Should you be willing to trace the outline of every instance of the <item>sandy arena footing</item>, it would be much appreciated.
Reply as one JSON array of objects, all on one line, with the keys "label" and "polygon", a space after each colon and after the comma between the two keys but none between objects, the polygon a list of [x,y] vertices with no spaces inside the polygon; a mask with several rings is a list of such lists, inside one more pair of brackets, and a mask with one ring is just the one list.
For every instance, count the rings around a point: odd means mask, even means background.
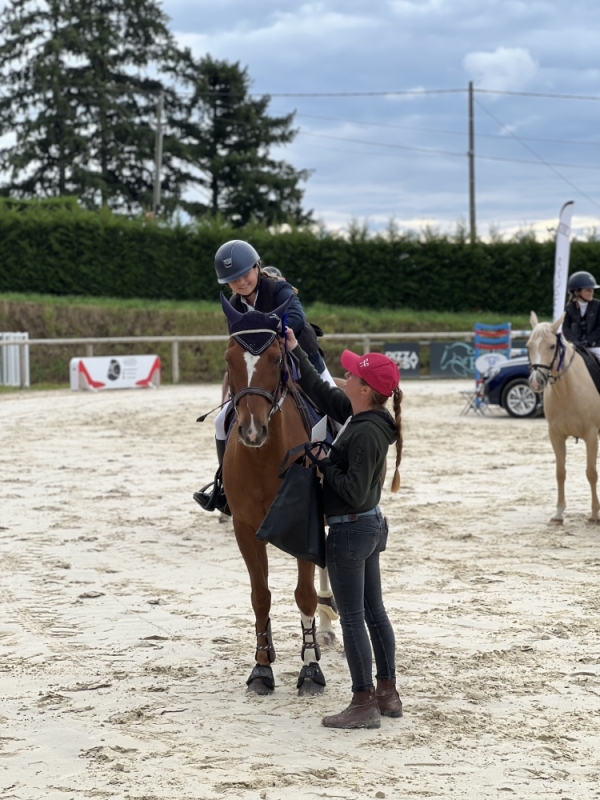
[{"label": "sandy arena footing", "polygon": [[555,503],[554,465],[545,419],[513,420],[502,413],[461,417],[463,382],[422,381],[404,383],[405,446],[400,494],[385,492],[381,502],[390,523],[389,546],[382,560],[385,599],[398,639],[398,685],[406,708],[403,720],[383,719],[380,731],[331,731],[320,726],[321,716],[341,710],[349,699],[349,676],[340,643],[324,652],[321,662],[328,684],[323,697],[297,698],[295,684],[300,665],[300,617],[293,600],[295,561],[271,548],[276,692],[268,698],[246,694],[245,681],[252,667],[255,642],[248,579],[230,527],[192,502],[192,492],[210,480],[216,465],[212,421],[196,425],[195,418],[218,403],[219,387],[192,386],[106,393],[36,392],[0,395],[0,695],[0,798],[36,799],[127,798],[131,800],[295,800],[299,798],[554,798],[577,800],[600,797],[600,528],[586,523],[590,507],[583,443],[568,442],[567,516],[563,528],[548,525]]}]

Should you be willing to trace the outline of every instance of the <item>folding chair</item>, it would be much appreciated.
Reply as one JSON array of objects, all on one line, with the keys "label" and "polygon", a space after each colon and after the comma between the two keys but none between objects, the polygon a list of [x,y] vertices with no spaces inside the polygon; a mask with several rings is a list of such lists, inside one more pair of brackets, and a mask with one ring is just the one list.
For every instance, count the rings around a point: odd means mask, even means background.
[{"label": "folding chair", "polygon": [[[511,322],[495,325],[489,325],[482,323],[474,323],[474,333],[475,388],[461,393],[465,399],[465,405],[460,415],[465,415],[472,410],[477,413],[484,413],[487,405],[483,391],[484,381],[493,364],[489,362],[504,360],[511,357]],[[478,369],[477,364],[479,357],[485,354],[498,355],[498,359],[488,358],[488,368]]]}]

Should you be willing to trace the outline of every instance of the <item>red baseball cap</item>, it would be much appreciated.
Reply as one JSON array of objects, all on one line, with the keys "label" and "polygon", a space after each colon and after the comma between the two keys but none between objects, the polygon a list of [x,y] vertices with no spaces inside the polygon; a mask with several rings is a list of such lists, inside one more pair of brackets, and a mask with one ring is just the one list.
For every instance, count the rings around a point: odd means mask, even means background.
[{"label": "red baseball cap", "polygon": [[370,353],[363,355],[358,355],[348,350],[344,350],[341,356],[341,365],[349,372],[363,379],[369,386],[382,395],[390,397],[400,381],[400,374],[397,364],[384,354],[378,353]]}]

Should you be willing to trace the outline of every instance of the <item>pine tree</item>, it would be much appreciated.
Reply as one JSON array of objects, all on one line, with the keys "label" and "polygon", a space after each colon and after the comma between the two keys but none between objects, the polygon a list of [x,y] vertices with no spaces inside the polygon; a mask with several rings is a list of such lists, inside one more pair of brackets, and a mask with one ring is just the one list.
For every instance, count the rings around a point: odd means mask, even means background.
[{"label": "pine tree", "polygon": [[87,149],[77,111],[77,100],[69,85],[72,79],[71,70],[65,58],[74,35],[72,23],[64,14],[64,0],[52,0],[41,6],[31,0],[15,0],[0,13],[0,68],[0,133],[12,139],[1,151],[0,168],[8,174],[8,180],[1,193],[22,197],[62,195],[76,191],[69,166]]},{"label": "pine tree", "polygon": [[291,220],[302,225],[311,220],[311,212],[305,213],[301,207],[303,192],[299,185],[311,174],[306,170],[296,170],[288,163],[272,159],[269,154],[271,146],[291,143],[297,132],[292,128],[294,113],[279,117],[268,116],[269,97],[252,98],[249,91],[251,83],[247,70],[240,67],[239,63],[232,64],[206,56],[198,62],[188,57],[183,75],[192,92],[187,104],[185,116],[178,121],[181,142],[185,147],[184,157],[195,172],[195,181],[206,192],[206,202],[183,202],[184,207],[192,213],[220,214],[240,227],[254,218],[271,225]]},{"label": "pine tree", "polygon": [[[157,78],[148,76],[151,70],[174,74],[179,56],[167,26],[167,18],[154,0],[12,0],[0,17],[0,72],[5,87],[0,96],[0,133],[14,132],[17,141],[7,147],[2,165],[10,177],[2,189],[4,194],[27,197],[75,193],[87,207],[106,205],[118,210],[137,211],[151,207],[154,166],[154,151],[157,98],[164,91],[168,107],[177,108],[177,95]],[[166,208],[174,208],[186,178],[174,164],[171,152],[176,150],[166,138],[162,186]]]}]

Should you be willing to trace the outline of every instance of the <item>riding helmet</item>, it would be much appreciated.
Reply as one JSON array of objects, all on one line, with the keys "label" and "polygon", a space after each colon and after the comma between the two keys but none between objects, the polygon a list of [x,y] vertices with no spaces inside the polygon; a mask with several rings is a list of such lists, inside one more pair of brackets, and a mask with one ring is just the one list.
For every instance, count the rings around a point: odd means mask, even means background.
[{"label": "riding helmet", "polygon": [[569,292],[575,292],[584,289],[596,289],[600,288],[597,284],[595,278],[590,272],[584,271],[579,271],[572,274],[569,278],[567,287]]},{"label": "riding helmet", "polygon": [[254,266],[260,261],[260,257],[254,248],[247,242],[240,240],[231,240],[222,245],[218,250],[215,256],[215,268],[217,279],[219,284],[225,284],[236,280],[244,275]]}]

